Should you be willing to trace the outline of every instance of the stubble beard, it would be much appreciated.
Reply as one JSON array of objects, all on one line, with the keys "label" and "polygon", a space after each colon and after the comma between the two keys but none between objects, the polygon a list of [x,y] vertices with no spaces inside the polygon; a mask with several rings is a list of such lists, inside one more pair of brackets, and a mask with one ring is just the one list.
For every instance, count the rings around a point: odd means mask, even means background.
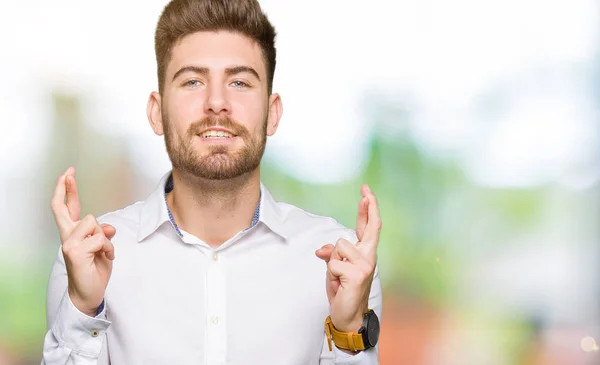
[{"label": "stubble beard", "polygon": [[[264,153],[266,144],[267,124],[266,119],[259,134],[252,136],[247,129],[229,118],[220,118],[208,117],[191,125],[184,136],[175,136],[171,131],[168,116],[163,115],[163,121],[166,149],[174,168],[201,179],[210,180],[224,180],[233,179],[249,173],[257,169]],[[204,129],[217,125],[229,129],[244,142],[244,147],[236,151],[231,151],[231,147],[223,145],[210,145],[207,152],[200,153],[194,147],[194,138],[200,138],[199,133]]]}]

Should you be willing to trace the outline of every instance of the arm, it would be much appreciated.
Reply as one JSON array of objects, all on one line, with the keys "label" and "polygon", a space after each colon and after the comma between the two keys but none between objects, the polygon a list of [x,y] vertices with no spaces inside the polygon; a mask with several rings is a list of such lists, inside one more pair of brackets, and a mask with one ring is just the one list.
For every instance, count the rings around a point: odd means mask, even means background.
[{"label": "arm", "polygon": [[[373,348],[357,353],[359,354],[352,355],[345,353],[334,346],[333,351],[329,351],[327,340],[325,337],[325,333],[323,330],[324,339],[319,365],[343,365],[379,365],[378,356],[378,345]],[[369,298],[369,308],[374,310],[381,322],[382,314],[382,290],[378,270],[376,267],[374,275]]]},{"label": "arm", "polygon": [[[96,312],[103,302],[104,294],[110,275],[114,258],[114,248],[110,240],[116,233],[115,228],[109,225],[100,225],[91,214],[80,220],[80,206],[73,168],[69,168],[58,179],[51,205],[61,238],[61,244],[56,261],[53,266],[49,282],[47,298],[47,324],[49,329],[44,339],[42,365],[75,364],[109,364],[105,341],[106,332],[110,324],[106,319],[105,308],[100,313]],[[99,360],[101,352],[104,356]]]},{"label": "arm", "polygon": [[97,365],[109,365],[106,339],[106,332],[110,324],[106,319],[106,311],[105,307],[96,317],[90,317],[80,312],[71,302],[67,289],[67,275],[63,255],[60,249],[53,267],[48,287],[47,300],[47,321],[48,331],[44,339],[42,365],[66,364]]},{"label": "arm", "polygon": [[[381,221],[376,197],[367,185],[363,185],[361,192],[363,196],[359,204],[355,236],[351,238],[353,242],[355,237],[358,241],[354,244],[345,238],[340,238],[335,246],[330,244],[324,246],[315,252],[317,256],[327,263],[326,284],[326,289],[330,307],[330,326],[343,333],[356,333],[361,328],[365,314],[370,307],[380,319],[381,315],[382,297],[377,265],[377,250],[381,227]],[[334,364],[378,364],[377,354],[378,346],[356,353],[339,350],[333,346]],[[326,337],[325,342],[329,350],[329,343]]]}]

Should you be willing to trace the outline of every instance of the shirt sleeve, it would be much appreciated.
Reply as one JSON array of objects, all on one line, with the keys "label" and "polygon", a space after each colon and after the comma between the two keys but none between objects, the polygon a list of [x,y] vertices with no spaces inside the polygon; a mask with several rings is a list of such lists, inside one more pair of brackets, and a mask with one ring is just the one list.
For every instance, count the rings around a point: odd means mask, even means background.
[{"label": "shirt sleeve", "polygon": [[[47,306],[47,318],[48,330],[45,337],[43,347],[43,354],[41,365],[69,365],[73,364],[84,365],[108,365],[109,361],[106,355],[106,333],[111,323],[106,320],[106,307],[95,317],[90,317],[80,312],[73,304],[68,296],[66,271],[61,249],[53,267],[48,287]],[[101,356],[102,352],[106,356]]]}]

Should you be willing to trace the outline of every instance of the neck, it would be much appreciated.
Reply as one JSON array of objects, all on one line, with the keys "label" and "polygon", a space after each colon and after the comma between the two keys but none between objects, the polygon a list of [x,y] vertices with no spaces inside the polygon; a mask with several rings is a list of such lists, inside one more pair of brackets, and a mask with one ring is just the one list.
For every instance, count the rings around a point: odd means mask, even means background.
[{"label": "neck", "polygon": [[260,197],[260,177],[259,168],[247,174],[228,180],[208,180],[189,175],[174,168],[172,172],[174,188],[167,196],[167,202],[173,216],[179,228],[197,237],[210,246],[216,248],[239,232],[247,228],[251,225]]}]

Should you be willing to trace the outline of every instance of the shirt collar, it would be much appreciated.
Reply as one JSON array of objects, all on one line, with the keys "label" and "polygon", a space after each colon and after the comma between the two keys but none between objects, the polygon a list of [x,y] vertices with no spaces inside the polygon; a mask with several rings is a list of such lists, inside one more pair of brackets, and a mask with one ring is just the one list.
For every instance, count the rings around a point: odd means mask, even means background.
[{"label": "shirt collar", "polygon": [[272,231],[285,240],[287,240],[288,236],[285,229],[286,227],[284,223],[284,213],[281,211],[280,206],[274,199],[269,191],[261,181],[260,187],[261,191],[260,212],[259,221],[263,223]]},{"label": "shirt collar", "polygon": [[[181,233],[170,214],[165,198],[165,191],[172,187],[168,186],[171,175],[171,170],[160,179],[156,188],[143,203],[140,218],[140,224],[138,232],[138,242],[142,241],[157,230],[163,223],[170,223],[177,234],[181,237]],[[281,211],[270,193],[261,181],[260,187],[261,191],[261,196],[259,204],[255,212],[255,216],[252,225],[248,229],[261,222],[267,226],[272,231],[280,236],[285,240],[286,238]]]}]

